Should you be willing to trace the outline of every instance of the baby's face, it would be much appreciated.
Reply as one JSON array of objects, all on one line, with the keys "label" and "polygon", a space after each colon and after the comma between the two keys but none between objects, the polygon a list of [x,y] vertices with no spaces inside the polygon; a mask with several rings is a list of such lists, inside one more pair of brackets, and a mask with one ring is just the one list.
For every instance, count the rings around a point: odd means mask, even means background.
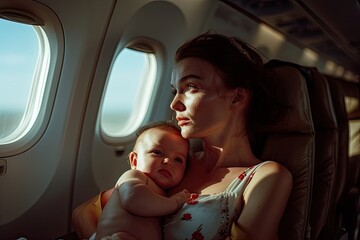
[{"label": "baby's face", "polygon": [[183,138],[172,131],[167,129],[154,128],[146,131],[140,143],[135,148],[137,155],[137,162],[135,168],[136,169],[143,172],[151,178],[157,184],[164,189],[167,189],[175,186],[181,181],[185,171],[189,147],[188,142]]}]

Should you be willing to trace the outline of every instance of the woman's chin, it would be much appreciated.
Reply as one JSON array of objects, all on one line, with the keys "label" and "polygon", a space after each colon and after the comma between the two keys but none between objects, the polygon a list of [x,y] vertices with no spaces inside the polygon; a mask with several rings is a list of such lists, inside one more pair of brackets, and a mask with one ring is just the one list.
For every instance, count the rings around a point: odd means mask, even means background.
[{"label": "woman's chin", "polygon": [[181,133],[182,137],[189,139],[189,138],[193,138],[193,136],[191,135],[193,135],[191,131],[188,130],[190,129],[181,128]]}]

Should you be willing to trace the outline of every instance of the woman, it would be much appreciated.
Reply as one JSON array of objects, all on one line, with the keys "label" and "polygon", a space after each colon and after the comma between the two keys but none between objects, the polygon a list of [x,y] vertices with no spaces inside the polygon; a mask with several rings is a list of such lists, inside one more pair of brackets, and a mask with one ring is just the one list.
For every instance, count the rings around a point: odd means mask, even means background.
[{"label": "woman", "polygon": [[[270,102],[264,90],[266,76],[261,59],[257,53],[244,43],[234,38],[229,38],[222,35],[206,33],[182,45],[177,51],[175,59],[176,61],[171,80],[174,98],[170,106],[176,113],[176,118],[181,129],[182,136],[186,138],[200,138],[203,142],[203,151],[194,153],[188,163],[188,169],[183,180],[169,194],[185,188],[194,193],[189,202],[176,214],[167,218],[164,229],[165,239],[276,239],[278,225],[286,205],[292,186],[292,178],[289,172],[278,163],[272,161],[262,162],[253,154],[255,128],[271,117],[264,109],[272,109],[263,105]],[[80,211],[86,207],[82,205],[74,214],[74,224],[77,232],[81,234],[81,229],[96,224],[97,215],[96,211],[86,210]],[[88,224],[80,221],[90,214],[92,223]],[[210,217],[204,213],[215,213],[219,213],[214,217]],[[100,202],[106,202],[106,196],[100,197]]]}]

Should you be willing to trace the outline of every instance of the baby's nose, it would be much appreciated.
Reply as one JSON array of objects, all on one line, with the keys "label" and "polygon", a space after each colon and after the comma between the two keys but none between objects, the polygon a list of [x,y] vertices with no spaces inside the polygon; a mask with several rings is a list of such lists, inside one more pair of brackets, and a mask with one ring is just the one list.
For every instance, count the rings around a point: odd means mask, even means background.
[{"label": "baby's nose", "polygon": [[163,161],[164,165],[165,164],[171,165],[171,161],[169,157],[165,157]]}]

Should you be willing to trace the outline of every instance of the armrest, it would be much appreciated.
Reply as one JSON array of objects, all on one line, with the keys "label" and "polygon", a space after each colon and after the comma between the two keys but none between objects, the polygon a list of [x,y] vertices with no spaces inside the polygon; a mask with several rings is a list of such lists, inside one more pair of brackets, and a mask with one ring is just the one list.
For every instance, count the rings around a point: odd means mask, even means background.
[{"label": "armrest", "polygon": [[318,240],[348,240],[348,233],[344,228],[325,226],[320,233]]},{"label": "armrest", "polygon": [[56,240],[80,240],[76,233],[77,232],[73,232],[66,234],[60,237],[56,238]]}]

